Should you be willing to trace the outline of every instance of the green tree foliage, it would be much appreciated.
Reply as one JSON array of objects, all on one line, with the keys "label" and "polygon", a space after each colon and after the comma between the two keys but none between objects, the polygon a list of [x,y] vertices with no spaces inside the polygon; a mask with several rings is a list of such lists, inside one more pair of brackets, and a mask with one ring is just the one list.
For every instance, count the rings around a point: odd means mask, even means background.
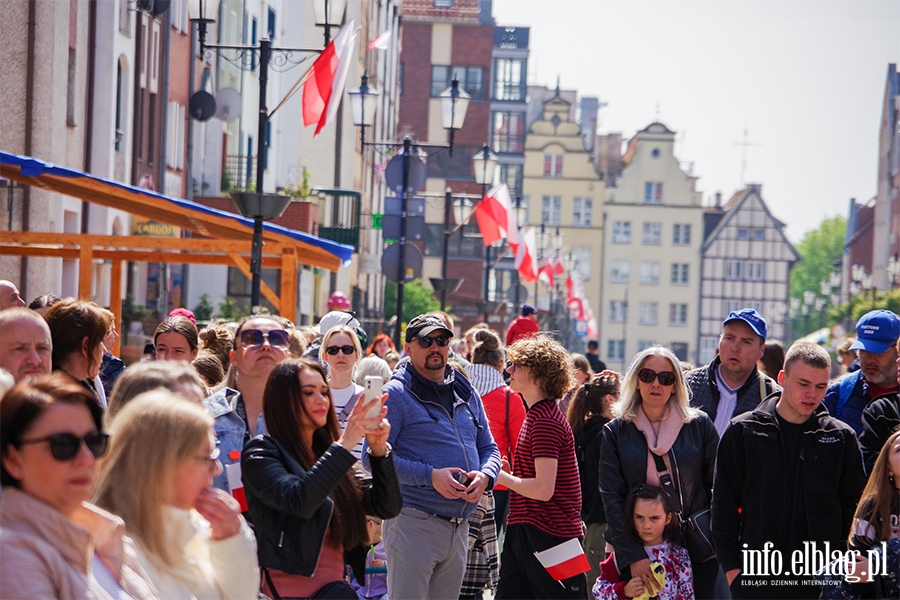
[{"label": "green tree foliage", "polygon": [[[823,296],[821,292],[821,282],[828,281],[834,266],[834,262],[841,260],[846,230],[846,221],[844,217],[837,216],[823,220],[817,228],[806,232],[796,248],[803,260],[795,265],[790,274],[790,297],[802,305],[805,291],[812,291],[816,299],[823,298],[830,304],[830,295]],[[793,320],[794,337],[800,337],[819,327],[819,318],[806,318],[798,314]],[[811,313],[816,314],[815,303],[809,309]]]},{"label": "green tree foliage", "polygon": [[[435,296],[433,290],[424,286],[420,278],[404,285],[403,314],[403,319],[405,323],[415,316],[440,309],[440,302]],[[386,319],[396,315],[397,293],[397,284],[386,281],[384,295],[384,311]]]},{"label": "green tree foliage", "polygon": [[205,293],[201,295],[199,304],[193,309],[197,321],[209,321],[212,316],[214,308],[210,301],[210,295]]}]

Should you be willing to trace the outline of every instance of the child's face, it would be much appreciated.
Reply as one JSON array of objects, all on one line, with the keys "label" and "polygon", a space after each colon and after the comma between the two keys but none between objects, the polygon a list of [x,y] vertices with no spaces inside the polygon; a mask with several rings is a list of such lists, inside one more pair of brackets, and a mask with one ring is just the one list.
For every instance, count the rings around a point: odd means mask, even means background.
[{"label": "child's face", "polygon": [[382,524],[381,520],[374,517],[367,517],[367,531],[369,540],[369,544],[376,544],[382,542]]},{"label": "child's face", "polygon": [[659,545],[664,542],[663,533],[665,528],[671,520],[672,515],[665,513],[663,505],[659,500],[637,499],[635,503],[633,519],[635,529],[645,546]]}]

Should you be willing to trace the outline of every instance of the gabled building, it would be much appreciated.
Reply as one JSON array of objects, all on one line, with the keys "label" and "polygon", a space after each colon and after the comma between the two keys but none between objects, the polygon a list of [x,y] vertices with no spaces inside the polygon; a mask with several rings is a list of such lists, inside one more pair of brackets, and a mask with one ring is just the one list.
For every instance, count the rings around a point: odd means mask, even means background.
[{"label": "gabled building", "polygon": [[736,192],[723,207],[717,206],[707,212],[702,254],[698,341],[699,351],[698,364],[708,363],[715,354],[723,320],[730,312],[744,308],[754,308],[767,320],[768,339],[786,342],[790,270],[802,258],[784,234],[784,224],[772,215],[762,197],[760,185],[751,185],[747,188]]},{"label": "gabled building", "polygon": [[602,238],[604,269],[593,288],[601,293],[600,311],[596,311],[600,332],[601,355],[610,368],[623,371],[636,353],[653,344],[669,345],[681,360],[696,361],[696,339],[700,277],[700,247],[702,242],[703,212],[700,193],[696,189],[696,177],[681,167],[674,153],[675,132],[655,121],[631,138],[623,159],[625,165],[614,186],[607,182]]},{"label": "gabled building", "polygon": [[[544,246],[538,248],[539,257],[547,257],[557,253],[552,243],[558,232],[561,237],[560,259],[570,253],[576,261],[574,267],[580,274],[587,299],[594,314],[598,314],[604,259],[602,242],[604,230],[603,219],[605,186],[601,175],[596,171],[582,133],[582,126],[573,118],[572,103],[563,97],[558,88],[555,93],[543,102],[543,114],[531,124],[525,144],[524,201],[528,208],[528,224],[547,234]],[[540,311],[551,312],[553,325],[559,323],[556,319],[567,314],[565,299],[565,276],[557,277],[552,290],[543,282],[528,285],[529,301]]]}]

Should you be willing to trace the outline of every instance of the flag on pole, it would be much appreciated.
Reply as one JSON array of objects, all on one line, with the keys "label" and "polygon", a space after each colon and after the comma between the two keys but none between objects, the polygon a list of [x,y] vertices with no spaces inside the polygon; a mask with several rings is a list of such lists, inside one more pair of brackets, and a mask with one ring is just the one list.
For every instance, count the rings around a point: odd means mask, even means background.
[{"label": "flag on pole", "polygon": [[370,41],[367,47],[368,50],[378,49],[381,50],[387,50],[389,46],[389,41],[391,37],[391,30],[386,30]]},{"label": "flag on pole", "polygon": [[521,278],[526,282],[534,282],[538,280],[536,254],[536,236],[534,228],[529,228],[521,234],[520,241],[515,250],[515,262],[516,268]]},{"label": "flag on pole", "polygon": [[308,73],[303,87],[302,102],[302,115],[304,127],[317,124],[314,136],[318,135],[324,126],[334,121],[343,93],[343,89],[352,59],[352,51],[358,32],[353,18],[341,29],[316,60]]},{"label": "flag on pole", "polygon": [[508,186],[504,183],[491,188],[475,208],[477,222],[485,244],[489,246],[498,241],[505,238],[513,249],[519,244],[519,232],[511,205],[511,201]]},{"label": "flag on pole", "polygon": [[547,283],[551,289],[555,287],[555,276],[561,275],[566,271],[558,256],[551,256],[546,258],[542,261],[538,271],[539,278]]},{"label": "flag on pole", "polygon": [[590,564],[582,548],[581,544],[576,537],[544,551],[533,553],[554,580],[561,581],[581,574],[590,570]]}]

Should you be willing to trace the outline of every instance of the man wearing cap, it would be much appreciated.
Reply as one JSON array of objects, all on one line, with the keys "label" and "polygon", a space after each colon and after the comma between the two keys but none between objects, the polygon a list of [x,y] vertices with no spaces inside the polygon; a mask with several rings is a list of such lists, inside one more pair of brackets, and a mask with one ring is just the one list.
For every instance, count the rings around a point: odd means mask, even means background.
[{"label": "man wearing cap", "polygon": [[[500,468],[500,455],[491,435],[481,399],[466,378],[448,365],[448,349],[453,334],[436,315],[419,315],[407,325],[404,349],[410,361],[398,365],[385,388],[391,430],[389,440],[403,495],[404,507],[397,518],[383,522],[383,539],[387,554],[388,598],[458,598],[465,569],[468,538],[468,519],[485,490],[492,487]],[[368,453],[363,451],[363,464],[368,469]]]},{"label": "man wearing cap", "polygon": [[734,311],[725,319],[719,341],[717,355],[709,365],[692,370],[684,376],[691,391],[691,405],[705,411],[714,423],[720,437],[731,419],[755,408],[770,394],[781,389],[775,381],[757,370],[757,362],[763,355],[768,328],[764,319],[755,309],[746,308],[739,311]]},{"label": "man wearing cap", "polygon": [[850,347],[850,351],[858,350],[860,369],[838,380],[829,387],[823,403],[832,415],[851,426],[859,437],[863,430],[862,416],[863,410],[876,398],[883,395],[897,393],[898,389],[898,356],[897,343],[900,336],[900,318],[890,310],[873,310],[863,316],[856,325],[857,339]]},{"label": "man wearing cap", "polygon": [[520,338],[536,335],[539,331],[539,326],[537,320],[537,310],[532,306],[528,304],[523,304],[521,311],[521,316],[515,318],[509,326],[506,336],[506,345],[508,346]]}]

